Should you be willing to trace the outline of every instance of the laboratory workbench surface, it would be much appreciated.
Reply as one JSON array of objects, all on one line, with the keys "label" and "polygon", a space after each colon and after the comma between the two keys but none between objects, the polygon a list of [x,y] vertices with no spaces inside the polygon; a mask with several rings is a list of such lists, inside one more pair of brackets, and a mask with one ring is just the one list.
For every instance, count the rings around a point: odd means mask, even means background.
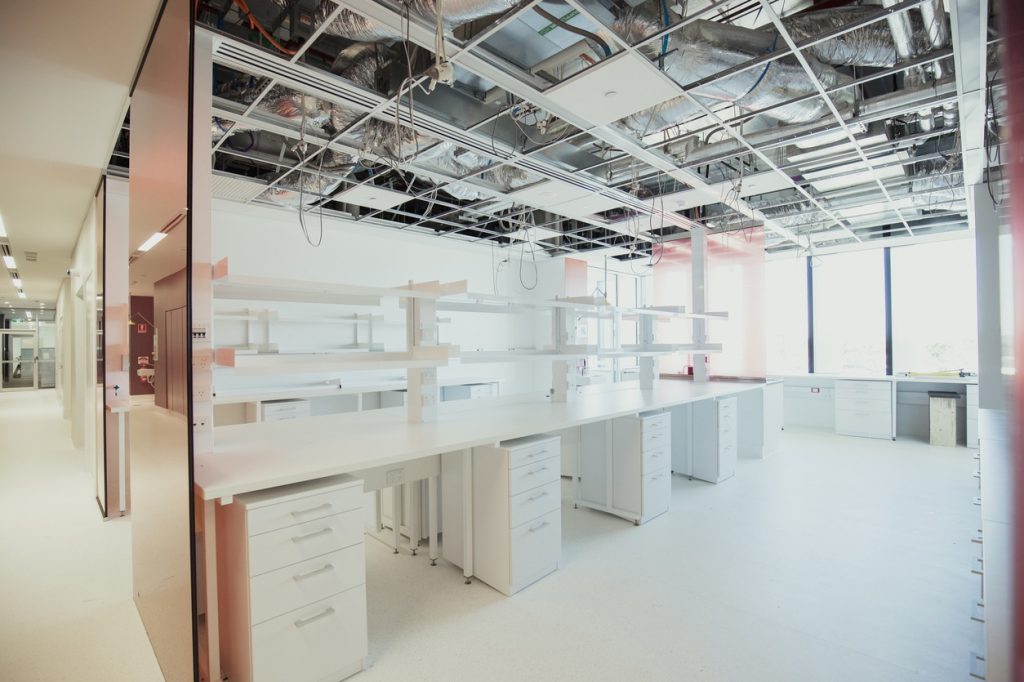
[{"label": "laboratory workbench surface", "polygon": [[476,401],[461,401],[439,405],[437,422],[409,423],[404,407],[320,416],[302,420],[255,423],[217,428],[215,452],[195,455],[195,482],[204,500],[225,499],[243,493],[342,474],[350,473],[488,444],[672,406],[759,389],[765,384],[756,382],[713,381],[704,384],[685,381],[662,381],[652,390],[642,390],[632,385],[585,393],[564,404],[536,397],[532,399],[514,396]]}]

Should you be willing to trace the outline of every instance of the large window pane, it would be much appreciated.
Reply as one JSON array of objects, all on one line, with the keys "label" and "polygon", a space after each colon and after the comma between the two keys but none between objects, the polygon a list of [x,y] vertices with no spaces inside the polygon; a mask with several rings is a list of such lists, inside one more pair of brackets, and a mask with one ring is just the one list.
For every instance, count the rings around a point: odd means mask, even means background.
[{"label": "large window pane", "polygon": [[808,325],[806,257],[802,257],[768,261],[765,264],[765,292],[767,371],[771,374],[799,374],[808,372]]},{"label": "large window pane", "polygon": [[893,368],[895,372],[930,372],[965,369],[972,372],[977,370],[976,299],[976,284],[974,246],[971,238],[953,241],[919,244],[891,249],[893,337]]},{"label": "large window pane", "polygon": [[812,257],[814,321],[815,372],[851,375],[880,375],[885,373],[885,341],[883,252],[880,248],[871,250]]}]

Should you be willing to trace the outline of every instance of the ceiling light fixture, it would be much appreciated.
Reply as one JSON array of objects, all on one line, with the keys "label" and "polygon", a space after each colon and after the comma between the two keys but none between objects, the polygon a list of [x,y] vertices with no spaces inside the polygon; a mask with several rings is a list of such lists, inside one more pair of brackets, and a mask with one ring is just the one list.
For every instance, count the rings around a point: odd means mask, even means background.
[{"label": "ceiling light fixture", "polygon": [[16,263],[13,256],[4,255],[3,258],[4,263],[7,268],[12,270],[16,269]]},{"label": "ceiling light fixture", "polygon": [[167,236],[167,234],[162,232],[156,232],[138,247],[138,252],[147,252],[150,250]]},{"label": "ceiling light fixture", "polygon": [[18,297],[22,299],[26,299],[26,295],[23,291],[19,291],[18,293]]},{"label": "ceiling light fixture", "polygon": [[20,289],[22,288],[22,281],[20,278],[14,277],[16,278],[12,278],[13,283],[15,287],[15,288]]},{"label": "ceiling light fixture", "polygon": [[0,216],[0,237],[7,237],[7,235],[5,227],[3,221],[2,216]]}]

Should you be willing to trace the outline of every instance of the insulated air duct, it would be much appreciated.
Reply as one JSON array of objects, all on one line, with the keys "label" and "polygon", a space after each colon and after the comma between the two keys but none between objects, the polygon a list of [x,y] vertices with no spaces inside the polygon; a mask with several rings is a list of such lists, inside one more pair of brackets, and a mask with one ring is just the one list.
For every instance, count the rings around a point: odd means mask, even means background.
[{"label": "insulated air duct", "polygon": [[[336,19],[325,29],[325,33],[361,42],[371,42],[394,41],[403,37],[399,31],[344,8]],[[474,20],[508,11],[518,4],[515,0],[444,0],[442,11],[442,18],[446,31],[450,31],[457,27]],[[414,14],[432,25],[436,22],[436,3],[432,0],[411,0],[408,4]],[[318,9],[317,18],[319,23],[325,21],[336,8],[337,4],[329,0],[321,0]]]}]

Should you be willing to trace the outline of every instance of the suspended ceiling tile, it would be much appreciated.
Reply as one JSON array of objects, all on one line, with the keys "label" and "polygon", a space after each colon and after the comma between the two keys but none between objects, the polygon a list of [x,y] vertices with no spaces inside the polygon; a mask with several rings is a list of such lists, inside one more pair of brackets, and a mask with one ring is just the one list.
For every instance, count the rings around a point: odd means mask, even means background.
[{"label": "suspended ceiling tile", "polygon": [[516,203],[521,203],[540,208],[554,210],[556,206],[571,201],[591,197],[591,192],[571,184],[557,180],[546,180],[546,181],[518,189],[505,195]]},{"label": "suspended ceiling tile", "polygon": [[412,197],[404,193],[380,187],[368,185],[356,185],[334,196],[335,201],[381,210],[392,208],[412,199]]},{"label": "suspended ceiling tile", "polygon": [[768,193],[790,188],[793,186],[791,181],[786,177],[774,171],[766,171],[746,176],[743,179],[739,196],[744,198],[750,196]]},{"label": "suspended ceiling tile", "polygon": [[605,60],[581,75],[546,90],[545,94],[550,100],[596,126],[603,126],[637,112],[662,103],[680,94],[678,88],[652,68],[646,59],[631,52],[621,52]]},{"label": "suspended ceiling tile", "polygon": [[620,207],[623,203],[597,194],[589,194],[589,195],[558,204],[551,209],[555,213],[570,218],[579,218]]},{"label": "suspended ceiling tile", "polygon": [[213,173],[211,186],[213,198],[242,202],[247,202],[259,196],[267,187],[266,183],[256,182],[233,175],[225,175]]}]

